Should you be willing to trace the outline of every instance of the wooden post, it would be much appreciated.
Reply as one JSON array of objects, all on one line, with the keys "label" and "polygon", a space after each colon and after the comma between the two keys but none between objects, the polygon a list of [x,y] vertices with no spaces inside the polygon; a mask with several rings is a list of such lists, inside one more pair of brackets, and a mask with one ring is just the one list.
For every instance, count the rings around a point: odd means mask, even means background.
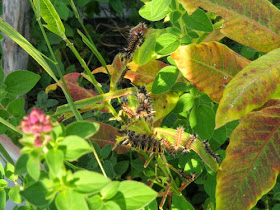
[{"label": "wooden post", "polygon": [[[3,19],[8,23],[28,40],[30,39],[29,30],[29,18],[30,2],[27,0],[3,0]],[[28,58],[28,54],[20,47],[13,41],[4,34],[4,40],[2,41],[2,45],[4,65],[4,71],[6,76],[10,73],[15,70],[23,70],[27,68]]]}]

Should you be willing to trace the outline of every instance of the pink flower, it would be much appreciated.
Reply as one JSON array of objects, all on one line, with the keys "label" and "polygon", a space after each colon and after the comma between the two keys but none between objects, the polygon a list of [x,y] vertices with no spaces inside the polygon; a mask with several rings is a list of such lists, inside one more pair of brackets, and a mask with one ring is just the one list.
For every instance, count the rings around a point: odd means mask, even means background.
[{"label": "pink flower", "polygon": [[29,134],[33,133],[34,134],[47,133],[51,131],[52,129],[52,121],[51,121],[49,116],[46,116],[41,110],[34,108],[31,112],[27,117],[24,117],[20,127],[25,134]]}]

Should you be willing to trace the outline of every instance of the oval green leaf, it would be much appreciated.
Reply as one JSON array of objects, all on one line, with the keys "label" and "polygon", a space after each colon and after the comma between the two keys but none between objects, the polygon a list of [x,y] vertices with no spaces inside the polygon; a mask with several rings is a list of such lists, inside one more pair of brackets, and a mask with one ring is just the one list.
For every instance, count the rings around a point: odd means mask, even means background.
[{"label": "oval green leaf", "polygon": [[87,203],[84,196],[81,194],[77,192],[70,190],[66,190],[68,191],[64,191],[58,194],[55,200],[55,203],[58,210],[78,210],[76,209],[83,210],[87,210],[89,209],[87,205]]},{"label": "oval green leaf", "polygon": [[214,131],[215,125],[215,114],[213,110],[213,109],[206,105],[201,104],[203,105],[194,106],[194,107],[191,112],[189,119],[190,124],[194,131],[198,134],[200,138],[204,140],[206,139],[210,139]]},{"label": "oval green leaf", "polygon": [[179,70],[174,66],[167,66],[160,70],[156,77],[155,78],[152,88],[152,93],[155,94],[159,94],[164,92],[170,89],[175,83],[177,79],[179,72]]},{"label": "oval green leaf", "polygon": [[65,147],[65,159],[71,161],[77,160],[80,157],[85,154],[89,153],[91,150],[91,148],[89,144],[83,139],[78,136],[75,136],[71,135],[73,136],[68,136],[64,138],[64,140],[59,143],[60,145]]},{"label": "oval green leaf", "polygon": [[156,198],[157,194],[156,192],[146,185],[142,183],[134,181],[122,181],[119,187],[119,191],[123,194],[126,204],[127,210],[131,210],[138,209],[142,208],[147,205],[151,202]]},{"label": "oval green leaf", "polygon": [[164,33],[158,38],[157,38],[155,46],[155,50],[157,54],[162,55],[168,55],[173,52],[180,46],[180,42],[178,36],[175,35],[171,33]]},{"label": "oval green leaf", "polygon": [[82,121],[84,122],[78,121],[80,122],[75,122],[70,124],[66,129],[66,134],[67,136],[71,135],[75,135],[85,139],[90,137],[97,132],[99,128],[99,124],[90,122],[88,122]]},{"label": "oval green leaf", "polygon": [[60,150],[49,150],[46,155],[46,161],[51,172],[55,175],[57,175],[62,168],[63,164],[64,156],[63,152]]},{"label": "oval green leaf", "polygon": [[6,77],[5,81],[6,87],[7,85],[6,91],[12,94],[19,95],[20,95],[24,94],[28,92],[36,85],[40,78],[40,76],[32,72],[28,71],[20,70],[18,70],[11,73]]},{"label": "oval green leaf", "polygon": [[169,13],[168,8],[170,1],[171,0],[154,0],[151,2],[149,2],[140,9],[139,12],[140,16],[141,16],[146,19],[152,21],[157,21],[162,19]]},{"label": "oval green leaf", "polygon": [[80,171],[75,172],[73,176],[75,178],[77,178],[77,180],[75,183],[77,187],[76,186],[76,191],[83,193],[94,193],[98,192],[104,187],[108,184],[110,183],[110,179],[109,179],[98,173],[84,170],[80,170]]}]

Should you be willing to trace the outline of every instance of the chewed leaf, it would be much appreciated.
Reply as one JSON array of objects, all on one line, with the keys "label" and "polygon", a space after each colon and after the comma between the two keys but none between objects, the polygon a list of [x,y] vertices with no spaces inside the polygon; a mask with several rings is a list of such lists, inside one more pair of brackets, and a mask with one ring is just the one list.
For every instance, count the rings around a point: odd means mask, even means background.
[{"label": "chewed leaf", "polygon": [[279,87],[280,69],[280,49],[276,49],[267,54],[252,62],[247,66],[237,75],[234,78],[227,86],[225,89],[223,97],[220,102],[217,112],[216,117],[216,128],[220,127],[226,123],[234,120],[239,119],[247,113],[255,109],[260,107],[269,100],[273,98],[277,91]]},{"label": "chewed leaf", "polygon": [[237,127],[233,132],[230,139],[230,143],[227,148],[226,153],[226,157],[221,165],[221,169],[217,175],[217,182],[216,195],[217,209],[251,209],[263,195],[272,189],[276,182],[277,175],[279,174],[280,168],[280,102],[278,99],[278,103],[267,106],[261,110],[249,113],[242,119]]},{"label": "chewed leaf", "polygon": [[224,88],[228,83],[234,75],[235,75],[246,66],[249,62],[248,60],[242,57],[230,49],[226,46],[217,42],[211,42],[207,43],[202,43],[198,45],[194,44],[179,47],[175,52],[171,54],[172,58],[176,62],[178,69],[182,72],[183,76],[189,80],[199,91],[204,92],[215,102],[218,103],[222,97],[223,92]]},{"label": "chewed leaf", "polygon": [[251,47],[260,51],[268,52],[272,50],[280,47],[280,11],[273,4],[266,0],[247,1],[241,0],[229,1],[231,0],[178,0],[178,2],[182,4],[187,11],[191,6],[193,12],[193,8],[200,7],[206,10],[213,12],[218,15],[222,17],[226,20],[224,25],[222,27],[221,32],[231,39],[232,39],[240,43]]}]

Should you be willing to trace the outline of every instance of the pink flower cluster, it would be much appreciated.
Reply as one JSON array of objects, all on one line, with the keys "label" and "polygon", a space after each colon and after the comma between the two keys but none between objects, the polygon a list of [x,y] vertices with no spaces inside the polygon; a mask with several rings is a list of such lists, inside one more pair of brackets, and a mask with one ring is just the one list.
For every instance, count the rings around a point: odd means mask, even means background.
[{"label": "pink flower cluster", "polygon": [[35,146],[37,147],[42,146],[42,139],[45,139],[43,133],[49,133],[52,129],[52,122],[50,118],[50,116],[45,115],[43,111],[40,110],[35,108],[31,112],[27,117],[24,117],[20,127],[24,134],[33,134],[35,138],[34,145]]},{"label": "pink flower cluster", "polygon": [[23,118],[23,120],[21,123],[21,128],[24,133],[27,134],[31,133],[36,134],[43,133],[41,132],[47,133],[51,131],[52,129],[52,122],[50,119],[50,117],[45,115],[42,110],[37,109],[33,109],[29,115],[29,116]]}]

